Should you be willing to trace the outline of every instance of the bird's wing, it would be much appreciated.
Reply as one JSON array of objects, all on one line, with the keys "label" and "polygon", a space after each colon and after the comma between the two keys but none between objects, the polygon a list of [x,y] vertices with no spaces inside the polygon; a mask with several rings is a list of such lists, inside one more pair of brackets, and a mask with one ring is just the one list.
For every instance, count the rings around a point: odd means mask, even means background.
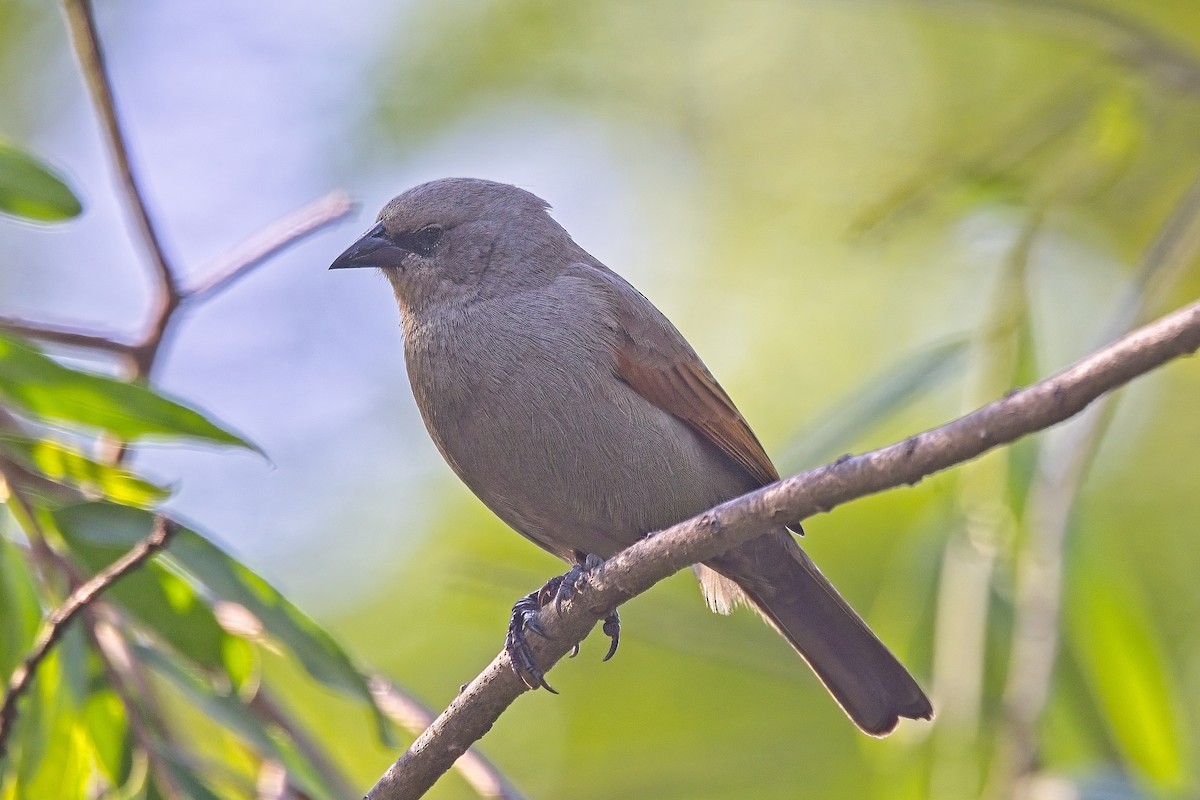
[{"label": "bird's wing", "polygon": [[652,404],[683,421],[714,445],[762,486],[779,480],[779,474],[761,444],[732,401],[680,333],[643,295],[607,268],[585,265],[592,277],[606,283],[617,330],[615,371],[617,376]]}]

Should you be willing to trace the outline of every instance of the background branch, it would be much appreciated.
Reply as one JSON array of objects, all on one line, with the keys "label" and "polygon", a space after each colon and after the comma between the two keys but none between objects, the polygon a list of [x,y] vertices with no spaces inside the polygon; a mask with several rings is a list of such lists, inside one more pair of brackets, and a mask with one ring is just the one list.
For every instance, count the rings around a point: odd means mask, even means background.
[{"label": "background branch", "polygon": [[132,355],[136,349],[136,345],[119,341],[111,337],[77,329],[28,321],[12,317],[0,316],[0,329],[23,337],[66,346],[113,353],[122,356]]},{"label": "background branch", "polygon": [[280,252],[310,235],[349,216],[357,208],[350,196],[342,190],[335,190],[266,226],[204,271],[210,276],[195,287],[185,291],[182,298],[185,303],[202,302],[223,291]]},{"label": "background branch", "polygon": [[124,201],[142,240],[158,286],[158,299],[149,330],[134,357],[135,375],[141,377],[148,376],[173,311],[182,298],[177,276],[168,259],[160,237],[149,213],[142,188],[132,166],[126,139],[117,110],[93,11],[89,0],[65,0],[64,7],[73,44],[94,107],[99,117]]},{"label": "background branch", "polygon": [[[1199,301],[1111,343],[1059,373],[942,426],[881,449],[802,473],[724,504],[638,542],[613,557],[589,577],[589,585],[560,617],[543,608],[537,621],[551,638],[530,640],[536,659],[547,671],[592,629],[607,612],[677,571],[710,558],[772,528],[806,518],[858,498],[902,485],[913,485],[932,474],[978,456],[987,451],[1070,418],[1104,394],[1173,359],[1200,350],[1200,305]],[[477,740],[485,734],[504,711],[527,688],[513,673],[507,655],[502,652],[470,683],[367,793],[368,800],[400,800],[419,797]]]},{"label": "background branch", "polygon": [[[376,703],[392,720],[417,737],[433,723],[435,718],[432,711],[408,694],[402,691],[383,675],[372,676],[371,687]],[[498,798],[502,800],[523,800],[520,792],[508,782],[496,767],[474,748],[466,750],[454,763],[454,768],[481,798]]]}]

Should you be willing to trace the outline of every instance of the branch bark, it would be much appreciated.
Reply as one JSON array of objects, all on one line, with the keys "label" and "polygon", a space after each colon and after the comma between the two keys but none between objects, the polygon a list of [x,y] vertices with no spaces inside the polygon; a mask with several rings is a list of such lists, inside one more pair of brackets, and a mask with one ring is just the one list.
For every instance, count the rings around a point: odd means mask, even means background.
[{"label": "branch bark", "polygon": [[[843,457],[834,463],[787,478],[649,536],[614,556],[589,576],[588,586],[558,615],[544,608],[537,620],[551,638],[531,638],[534,655],[547,670],[577,644],[612,609],[666,577],[776,527],[828,511],[851,500],[903,485],[914,485],[926,477],[1072,417],[1101,396],[1174,359],[1200,350],[1200,302],[1196,302],[1109,344],[1053,376],[999,399],[947,424],[867,454]],[[473,680],[380,779],[367,795],[368,800],[406,800],[422,796],[527,688],[514,674],[507,655],[502,652]]]},{"label": "branch bark", "polygon": [[118,113],[90,0],[65,0],[64,7],[73,44],[93,105],[96,109],[115,169],[123,198],[145,247],[158,287],[157,305],[149,332],[134,355],[136,377],[144,377],[148,375],[174,310],[182,298],[177,275],[168,258],[160,236],[151,218],[141,185],[132,166],[126,137]]}]

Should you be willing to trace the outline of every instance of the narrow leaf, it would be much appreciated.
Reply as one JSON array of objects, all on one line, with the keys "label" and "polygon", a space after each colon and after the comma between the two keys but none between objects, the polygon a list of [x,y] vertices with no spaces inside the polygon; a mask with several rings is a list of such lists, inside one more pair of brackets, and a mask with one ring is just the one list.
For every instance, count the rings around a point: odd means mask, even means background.
[{"label": "narrow leaf", "polygon": [[40,474],[53,481],[75,487],[90,495],[99,495],[118,503],[140,507],[150,507],[169,496],[168,490],[145,481],[125,469],[96,461],[70,445],[48,439],[39,439],[0,433],[0,453],[29,470]]},{"label": "narrow leaf", "polygon": [[31,155],[0,139],[0,212],[42,222],[53,222],[65,220],[80,215],[83,206],[67,184],[45,164]]},{"label": "narrow leaf", "polygon": [[50,358],[32,346],[17,339],[0,334],[0,402],[8,402],[43,420],[80,425],[109,432],[124,439],[136,439],[145,437],[186,438],[253,448],[248,442],[211,422],[199,413],[153,391],[144,385],[71,369]]},{"label": "narrow leaf", "polygon": [[[223,670],[228,642],[234,638],[222,628],[209,606],[192,585],[155,559],[127,576],[107,590],[106,596],[182,655],[208,669]],[[71,548],[72,554],[93,571],[98,571],[126,552],[138,537],[126,540],[124,530],[113,536],[105,510],[118,507],[99,504],[66,507],[54,517],[58,530]]]},{"label": "narrow leaf", "polygon": [[[380,740],[390,745],[392,741],[387,719],[374,703],[366,679],[331,635],[294,605],[262,578],[194,531],[183,529],[176,534],[163,557],[168,563],[203,587],[202,597],[235,603],[257,618],[264,633],[290,650],[313,679],[362,700],[374,715]],[[149,532],[153,518],[149,512],[125,506],[96,502],[65,507],[54,514],[59,527],[95,544],[130,546]]]}]

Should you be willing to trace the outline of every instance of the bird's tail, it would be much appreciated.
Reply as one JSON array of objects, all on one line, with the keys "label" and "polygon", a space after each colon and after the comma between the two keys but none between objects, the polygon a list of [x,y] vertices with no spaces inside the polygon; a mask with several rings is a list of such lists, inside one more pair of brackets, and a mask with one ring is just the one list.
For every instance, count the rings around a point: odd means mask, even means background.
[{"label": "bird's tail", "polygon": [[884,737],[896,727],[900,717],[931,719],[934,713],[930,702],[909,672],[883,644],[787,533],[780,531],[760,537],[725,554],[698,570],[711,607],[726,612],[734,600],[744,600],[778,630],[807,662],[853,722],[866,733]]}]

